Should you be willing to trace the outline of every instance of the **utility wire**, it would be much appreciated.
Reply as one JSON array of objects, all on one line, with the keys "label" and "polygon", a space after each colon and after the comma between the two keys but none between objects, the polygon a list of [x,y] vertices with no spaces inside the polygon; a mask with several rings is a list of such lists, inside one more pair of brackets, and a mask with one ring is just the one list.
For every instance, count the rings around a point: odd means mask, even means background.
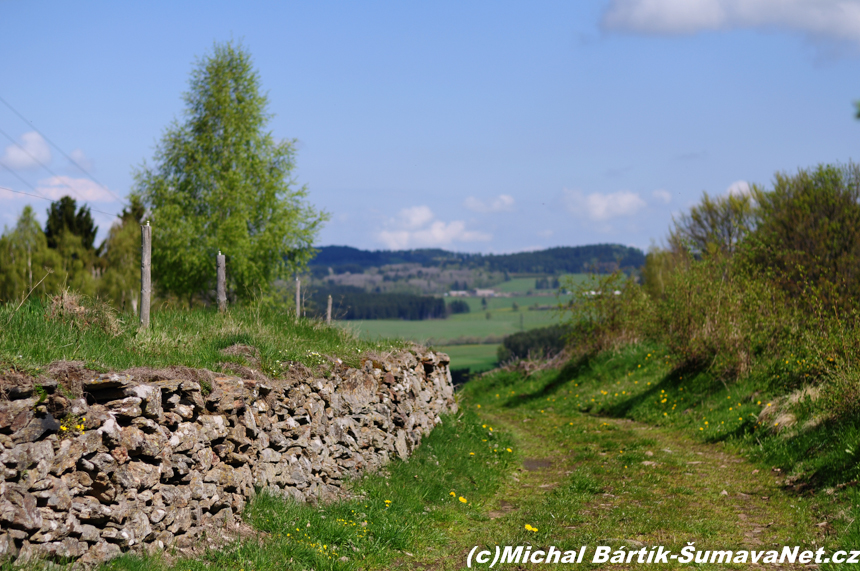
[{"label": "utility wire", "polygon": [[0,96],[0,101],[21,119],[21,120],[25,122],[32,128],[44,139],[89,178],[94,182],[105,189],[115,198],[122,203],[125,201],[117,195],[106,186],[100,182],[77,162],[67,154],[57,145],[14,108],[4,99]]},{"label": "utility wire", "polygon": [[[57,181],[64,185],[77,195],[82,201],[87,202],[85,198],[79,194],[77,190],[65,181],[51,169],[40,160],[32,154],[25,148],[17,142],[7,133],[0,128],[0,133],[8,139],[28,156],[35,161],[57,179]],[[8,166],[4,165],[5,168],[11,172],[11,170]],[[20,180],[23,180],[19,177]]]},{"label": "utility wire", "polygon": [[[35,187],[13,170],[1,162],[0,163],[0,167],[2,167],[13,175],[25,185],[35,192],[38,192]],[[21,191],[19,191],[6,187],[0,186],[0,188],[16,193],[34,197],[53,202],[53,200],[39,194],[33,194]],[[112,217],[112,218],[117,217],[117,214],[113,214],[90,207],[88,207],[91,211],[100,213]]]}]

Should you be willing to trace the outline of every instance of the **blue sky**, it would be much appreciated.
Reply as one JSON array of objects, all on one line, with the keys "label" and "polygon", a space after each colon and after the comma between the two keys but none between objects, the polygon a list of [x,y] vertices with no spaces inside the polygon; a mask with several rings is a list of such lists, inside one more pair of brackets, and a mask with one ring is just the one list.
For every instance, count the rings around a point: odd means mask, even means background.
[{"label": "blue sky", "polygon": [[[775,172],[855,159],[860,130],[852,103],[860,97],[860,0],[591,0],[552,2],[62,2],[0,0],[0,96],[30,121],[32,126],[0,104],[0,135],[0,186],[56,199],[73,188],[92,207],[103,238],[124,198],[133,186],[133,169],[150,158],[162,132],[184,112],[181,97],[196,59],[210,52],[214,42],[240,39],[253,56],[274,115],[270,128],[275,137],[297,139],[296,179],[307,186],[311,203],[332,215],[317,244],[342,244],[371,249],[433,247],[472,252],[509,252],[553,246],[613,242],[646,248],[664,237],[674,215],[694,204],[704,191],[718,195],[754,182],[768,187]],[[33,204],[43,221],[49,202],[0,189],[0,225],[12,225],[25,204]],[[91,173],[97,185],[33,130],[34,126]]]}]

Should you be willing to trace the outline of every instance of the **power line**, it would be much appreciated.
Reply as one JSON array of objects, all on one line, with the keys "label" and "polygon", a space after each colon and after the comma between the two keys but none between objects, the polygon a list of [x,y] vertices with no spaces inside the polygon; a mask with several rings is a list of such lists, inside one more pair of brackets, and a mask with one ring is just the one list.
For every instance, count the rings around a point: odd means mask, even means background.
[{"label": "power line", "polygon": [[[17,142],[7,133],[0,128],[0,133],[8,139],[28,156],[35,161],[51,174],[62,184],[68,188],[78,196],[82,201],[86,202],[85,198],[79,194],[77,190],[65,181],[51,169],[40,160],[32,154],[25,148]],[[10,168],[4,164],[3,167],[12,172]],[[23,180],[19,176],[19,180]]]},{"label": "power line", "polygon": [[4,186],[0,186],[0,190],[4,190],[15,193],[33,197],[42,199],[47,201],[51,201],[51,199],[38,195],[21,191],[15,190]]},{"label": "power line", "polygon": [[106,190],[119,201],[123,203],[123,199],[118,196],[105,185],[100,182],[77,162],[67,154],[57,145],[36,127],[4,99],[0,96],[0,101],[21,119],[37,132],[38,134],[89,178],[94,182]]},{"label": "power line", "polygon": [[[1,162],[0,163],[0,167],[2,167],[13,175],[25,185],[35,192],[38,192],[36,188],[17,173]],[[0,186],[0,188],[16,193],[34,197],[53,202],[53,200],[44,196],[37,194],[33,194],[21,191],[19,191],[6,187]],[[117,214],[113,214],[90,207],[88,207],[91,211],[100,213],[114,218],[118,216]]]}]

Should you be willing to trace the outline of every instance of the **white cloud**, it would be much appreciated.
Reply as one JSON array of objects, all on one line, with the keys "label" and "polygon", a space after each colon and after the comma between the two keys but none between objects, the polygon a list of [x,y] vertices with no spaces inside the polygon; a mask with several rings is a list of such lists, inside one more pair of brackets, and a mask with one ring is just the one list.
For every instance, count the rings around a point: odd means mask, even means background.
[{"label": "white cloud", "polygon": [[856,0],[612,0],[603,16],[602,25],[604,29],[659,35],[682,35],[711,30],[727,30],[737,28],[780,28],[799,31],[811,37],[860,42],[860,1]]},{"label": "white cloud", "polygon": [[727,188],[726,192],[728,195],[739,196],[743,196],[751,194],[750,186],[747,181],[740,180],[733,183]]},{"label": "white cloud", "polygon": [[647,206],[645,202],[637,193],[629,191],[620,191],[608,194],[594,193],[586,195],[580,191],[564,189],[562,198],[563,204],[572,214],[598,222],[609,220],[613,218],[633,216]]},{"label": "white cloud", "polygon": [[652,196],[664,204],[669,204],[672,200],[672,193],[667,190],[662,188],[659,188],[650,194]]},{"label": "white cloud", "polygon": [[664,203],[664,204],[668,204],[672,199],[671,193],[664,189],[657,189],[652,192],[652,196],[656,199]]},{"label": "white cloud", "polygon": [[57,200],[63,196],[67,195],[78,200],[97,202],[112,202],[116,199],[111,195],[107,189],[88,179],[80,178],[74,178],[66,176],[55,176],[39,181],[37,188],[38,193],[53,200]]},{"label": "white cloud", "polygon": [[19,139],[18,144],[13,144],[6,147],[0,159],[0,163],[12,169],[24,170],[25,169],[36,169],[40,167],[39,162],[46,164],[51,161],[51,154],[50,149],[46,141],[36,132],[29,132],[23,134]]},{"label": "white cloud", "polygon": [[417,206],[415,207],[407,208],[400,211],[399,219],[395,222],[405,230],[416,230],[422,228],[434,219],[434,215],[429,207],[425,206]]},{"label": "white cloud", "polygon": [[503,194],[495,198],[486,202],[474,197],[469,197],[465,200],[464,205],[469,210],[480,213],[510,212],[514,210],[515,201],[513,197],[509,195]]},{"label": "white cloud", "polygon": [[426,206],[417,206],[401,210],[396,218],[390,220],[388,224],[389,228],[378,232],[376,237],[387,247],[394,250],[421,247],[444,247],[456,242],[488,241],[493,237],[489,234],[467,229],[464,221],[456,221],[446,222],[436,219],[430,208]]},{"label": "white cloud", "polygon": [[72,161],[82,168],[87,171],[91,170],[93,166],[91,159],[80,149],[74,149],[69,155]]}]

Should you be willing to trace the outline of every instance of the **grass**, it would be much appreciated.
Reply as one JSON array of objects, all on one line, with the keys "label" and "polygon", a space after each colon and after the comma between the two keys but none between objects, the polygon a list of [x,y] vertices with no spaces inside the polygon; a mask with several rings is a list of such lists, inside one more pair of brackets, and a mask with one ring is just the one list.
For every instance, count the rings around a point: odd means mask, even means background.
[{"label": "grass", "polygon": [[[530,291],[535,293],[542,292],[554,293],[554,290],[537,290],[535,287],[535,281],[543,276],[552,279],[553,276],[544,276],[536,275],[532,277],[515,277],[511,279],[492,286],[492,288],[498,291],[508,293],[524,293]],[[562,280],[568,278],[577,283],[589,279],[590,274],[565,274],[558,279]]]},{"label": "grass", "polygon": [[497,349],[500,346],[496,344],[477,344],[473,345],[454,345],[437,348],[447,354],[451,357],[452,368],[459,369],[469,368],[470,373],[487,371],[493,368],[496,364]]},{"label": "grass", "polygon": [[[530,311],[521,306],[520,311],[511,311],[509,297],[506,306],[499,306],[489,311],[491,318],[487,319],[485,310],[466,314],[452,315],[446,319],[415,321],[393,320],[359,320],[342,322],[342,326],[354,331],[363,339],[374,339],[390,337],[402,338],[435,345],[450,345],[454,343],[491,337],[500,338],[519,331],[543,327],[557,323],[557,315],[554,310]],[[494,302],[504,298],[495,298]]]},{"label": "grass", "polygon": [[113,316],[96,302],[83,302],[94,311],[85,316],[68,313],[51,318],[51,306],[46,302],[33,299],[16,311],[13,304],[0,306],[0,365],[37,374],[55,360],[79,360],[96,370],[119,370],[137,366],[162,367],[177,365],[218,370],[226,357],[219,351],[239,342],[259,349],[261,368],[268,374],[276,376],[281,372],[281,363],[293,361],[311,366],[322,363],[325,355],[337,356],[350,364],[358,364],[362,353],[377,350],[388,350],[401,342],[360,340],[339,328],[326,326],[318,321],[302,319],[298,324],[288,312],[266,307],[233,307],[223,314],[209,309],[180,310],[172,309],[154,310],[148,330],[139,331],[137,317],[128,314]]}]

